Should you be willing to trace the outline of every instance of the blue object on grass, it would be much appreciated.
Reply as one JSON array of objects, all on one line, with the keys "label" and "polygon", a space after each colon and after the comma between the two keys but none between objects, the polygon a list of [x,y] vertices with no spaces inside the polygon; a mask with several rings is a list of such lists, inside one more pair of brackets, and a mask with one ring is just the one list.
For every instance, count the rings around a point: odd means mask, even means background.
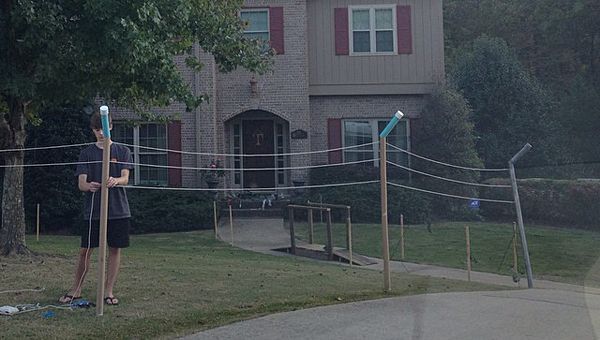
[{"label": "blue object on grass", "polygon": [[51,318],[55,316],[55,314],[52,310],[48,310],[42,313],[42,315],[43,317],[49,319],[47,318]]}]

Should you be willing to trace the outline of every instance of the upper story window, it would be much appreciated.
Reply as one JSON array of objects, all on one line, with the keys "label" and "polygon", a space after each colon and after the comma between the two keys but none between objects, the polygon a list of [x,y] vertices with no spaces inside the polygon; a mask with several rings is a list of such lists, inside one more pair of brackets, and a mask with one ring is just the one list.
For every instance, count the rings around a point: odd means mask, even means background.
[{"label": "upper story window", "polygon": [[397,52],[396,21],[396,15],[395,6],[349,6],[350,39],[351,54],[392,54]]},{"label": "upper story window", "polygon": [[266,41],[270,41],[269,28],[269,9],[245,9],[240,11],[240,18],[247,24],[244,30],[244,36],[250,39],[254,39]]}]

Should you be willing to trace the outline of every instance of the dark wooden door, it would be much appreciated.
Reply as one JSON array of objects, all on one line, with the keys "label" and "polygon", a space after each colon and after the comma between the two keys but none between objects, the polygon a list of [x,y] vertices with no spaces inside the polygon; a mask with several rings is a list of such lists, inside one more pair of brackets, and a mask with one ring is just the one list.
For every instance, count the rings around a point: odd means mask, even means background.
[{"label": "dark wooden door", "polygon": [[[243,152],[250,155],[257,154],[274,154],[274,132],[272,120],[246,120],[242,122],[243,138]],[[266,188],[275,187],[275,170],[262,170],[260,171],[252,170],[243,172],[243,182],[245,188]],[[243,169],[270,168],[275,168],[275,156],[258,156],[256,157],[243,157]]]}]

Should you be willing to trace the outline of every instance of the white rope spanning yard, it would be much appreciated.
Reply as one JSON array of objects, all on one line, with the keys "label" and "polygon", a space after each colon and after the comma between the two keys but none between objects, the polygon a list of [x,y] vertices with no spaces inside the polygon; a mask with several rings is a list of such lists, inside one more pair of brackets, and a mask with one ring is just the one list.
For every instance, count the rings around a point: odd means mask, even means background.
[{"label": "white rope spanning yard", "polygon": [[90,145],[94,144],[94,142],[90,142],[88,143],[73,144],[63,145],[50,146],[36,147],[27,148],[7,149],[0,149],[0,153],[9,152],[27,151],[40,150],[58,149],[62,148],[66,148],[84,146]]},{"label": "white rope spanning yard", "polygon": [[271,191],[293,189],[318,188],[333,187],[349,186],[354,185],[360,185],[376,183],[381,182],[378,180],[373,180],[369,181],[353,182],[341,183],[329,184],[315,185],[293,186],[278,187],[264,188],[190,188],[168,187],[140,186],[123,186],[124,188],[133,189],[167,190],[184,191],[213,191],[211,192],[220,191],[252,191],[256,192],[263,191]]},{"label": "white rope spanning yard", "polygon": [[456,195],[442,193],[423,189],[407,186],[391,182],[388,181],[387,184],[390,185],[407,189],[412,190],[443,196],[448,197],[469,200],[476,200],[488,202],[499,203],[512,204],[515,202],[513,201],[499,200],[482,198],[468,197]]},{"label": "white rope spanning yard", "polygon": [[283,170],[297,170],[319,168],[340,166],[372,162],[380,159],[375,157],[374,159],[370,159],[358,161],[339,163],[316,165],[302,166],[290,167],[268,168],[222,168],[200,167],[189,167],[177,166],[159,165],[142,163],[120,162],[115,162],[119,164],[133,165],[137,165],[147,167],[161,168],[172,169],[189,170],[212,171],[260,171]]},{"label": "white rope spanning yard", "polygon": [[405,153],[409,155],[438,164],[450,167],[466,170],[478,171],[487,172],[497,172],[508,171],[508,168],[501,168],[497,169],[491,168],[490,169],[484,168],[477,168],[467,167],[446,163],[439,161],[434,160],[408,151],[389,143],[387,145],[397,150]]},{"label": "white rope spanning yard", "polygon": [[509,185],[499,185],[479,183],[467,182],[438,176],[406,167],[403,166],[390,161],[387,161],[387,163],[405,170],[423,175],[432,177],[438,179],[447,181],[466,185],[486,187],[501,188],[511,188],[511,186]]},{"label": "white rope spanning yard", "polygon": [[288,156],[305,155],[321,153],[333,152],[351,149],[372,145],[380,143],[378,142],[374,142],[356,145],[322,150],[288,153],[257,154],[239,154],[217,153],[195,152],[184,151],[178,150],[159,148],[150,147],[137,145],[125,144],[127,143],[113,142],[113,143],[135,148],[157,151],[181,154],[186,155],[192,155],[226,157],[258,157],[281,156]]},{"label": "white rope spanning yard", "polygon": [[69,162],[47,163],[42,163],[24,164],[2,165],[0,165],[0,168],[16,168],[20,167],[24,168],[31,167],[36,167],[57,166],[65,166],[72,165],[87,164],[102,163],[102,161],[86,161],[84,162]]}]

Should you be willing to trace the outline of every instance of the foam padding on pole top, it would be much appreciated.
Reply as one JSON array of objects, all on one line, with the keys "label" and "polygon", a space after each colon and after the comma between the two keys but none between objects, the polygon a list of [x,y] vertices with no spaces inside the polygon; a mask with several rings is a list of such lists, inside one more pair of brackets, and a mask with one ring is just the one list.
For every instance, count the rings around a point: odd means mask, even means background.
[{"label": "foam padding on pole top", "polygon": [[391,131],[396,125],[398,122],[404,115],[401,111],[397,111],[384,129],[380,134],[380,138],[386,138]]},{"label": "foam padding on pole top", "polygon": [[110,130],[109,115],[109,111],[108,106],[101,106],[100,109],[100,113],[103,131],[103,136],[106,138],[110,139]]}]

